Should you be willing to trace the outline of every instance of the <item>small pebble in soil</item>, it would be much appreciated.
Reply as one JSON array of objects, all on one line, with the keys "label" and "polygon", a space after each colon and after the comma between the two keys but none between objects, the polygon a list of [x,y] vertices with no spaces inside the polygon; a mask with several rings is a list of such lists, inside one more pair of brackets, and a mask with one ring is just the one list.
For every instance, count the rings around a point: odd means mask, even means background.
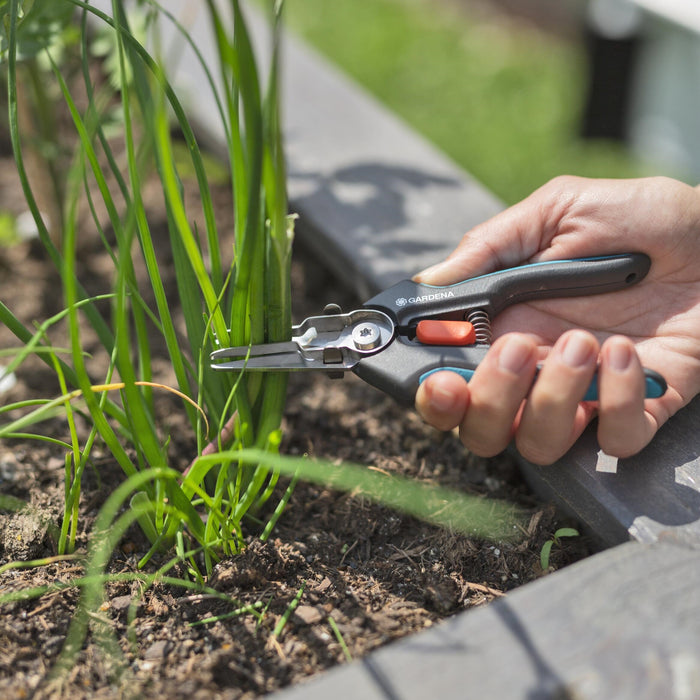
[{"label": "small pebble in soil", "polygon": [[317,623],[323,619],[323,615],[318,609],[313,606],[305,605],[299,605],[295,611],[294,616],[296,620],[304,624],[309,625]]},{"label": "small pebble in soil", "polygon": [[170,650],[171,644],[168,640],[160,640],[153,643],[144,653],[144,659],[149,660],[156,660],[165,658]]}]

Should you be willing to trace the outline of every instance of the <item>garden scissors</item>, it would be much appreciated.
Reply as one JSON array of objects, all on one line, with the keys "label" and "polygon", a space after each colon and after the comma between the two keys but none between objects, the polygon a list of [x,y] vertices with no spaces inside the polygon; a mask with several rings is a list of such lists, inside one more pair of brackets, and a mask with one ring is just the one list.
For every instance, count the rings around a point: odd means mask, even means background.
[{"label": "garden scissors", "polygon": [[[559,297],[585,296],[622,290],[642,280],[650,268],[650,259],[645,254],[627,254],[535,263],[478,276],[453,285],[438,287],[405,280],[377,294],[358,309],[343,314],[337,305],[329,305],[321,316],[310,317],[292,328],[292,337],[289,341],[218,349],[211,353],[212,369],[220,371],[325,371],[335,377],[350,370],[367,382],[404,403],[413,403],[418,386],[431,373],[442,370],[454,371],[469,380],[489,349],[491,338],[491,320],[508,306],[527,301]],[[657,398],[666,392],[666,381],[654,370],[645,369],[647,398]],[[583,400],[597,400],[597,374]]]}]

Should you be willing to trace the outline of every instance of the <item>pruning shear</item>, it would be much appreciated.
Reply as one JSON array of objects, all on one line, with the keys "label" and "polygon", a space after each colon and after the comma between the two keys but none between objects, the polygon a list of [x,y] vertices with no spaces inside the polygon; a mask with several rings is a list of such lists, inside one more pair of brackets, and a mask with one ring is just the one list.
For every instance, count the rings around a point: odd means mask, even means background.
[{"label": "pruning shear", "polygon": [[[292,328],[292,338],[288,341],[218,349],[210,354],[213,369],[219,371],[323,371],[339,377],[348,370],[403,403],[413,403],[419,384],[433,372],[447,370],[455,372],[469,380],[488,351],[491,340],[491,320],[507,307],[522,302],[551,298],[595,295],[622,290],[642,280],[650,268],[650,259],[645,254],[628,254],[534,263],[478,276],[450,286],[433,286],[405,280],[381,292],[364,303],[362,307],[344,314],[336,304],[327,306],[323,315],[310,317]],[[666,392],[666,382],[659,373],[645,368],[646,398],[658,398]],[[597,400],[597,374],[582,400]]]}]

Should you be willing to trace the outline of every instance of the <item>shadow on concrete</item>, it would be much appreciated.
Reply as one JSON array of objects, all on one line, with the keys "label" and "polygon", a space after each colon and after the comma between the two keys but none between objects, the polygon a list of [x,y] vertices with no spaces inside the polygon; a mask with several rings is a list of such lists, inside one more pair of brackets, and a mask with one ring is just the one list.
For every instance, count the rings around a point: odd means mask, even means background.
[{"label": "shadow on concrete", "polygon": [[326,264],[357,289],[358,284],[364,293],[373,293],[408,276],[425,265],[427,260],[437,260],[452,250],[456,241],[443,235],[438,222],[445,222],[445,211],[436,212],[435,202],[443,192],[465,187],[462,180],[412,168],[368,162],[341,168],[330,173],[292,170],[289,174],[291,209],[300,215],[298,229],[307,244],[316,249]]},{"label": "shadow on concrete", "polygon": [[535,488],[541,490],[559,500],[596,534],[607,545],[615,545],[632,538],[647,542],[656,539],[661,531],[671,528],[687,530],[688,536],[700,537],[700,403],[700,396],[662,427],[650,445],[636,456],[618,461],[616,473],[597,472],[598,448],[595,433],[595,425],[591,426],[574,448],[557,464],[547,467],[524,464],[525,473]]}]

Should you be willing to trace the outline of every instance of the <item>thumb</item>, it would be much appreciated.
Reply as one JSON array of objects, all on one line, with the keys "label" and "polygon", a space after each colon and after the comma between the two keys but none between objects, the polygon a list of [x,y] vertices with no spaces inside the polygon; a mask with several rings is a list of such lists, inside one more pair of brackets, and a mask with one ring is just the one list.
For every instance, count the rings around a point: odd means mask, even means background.
[{"label": "thumb", "polygon": [[422,271],[414,277],[414,281],[437,286],[453,284],[472,277],[524,263],[540,251],[543,242],[552,237],[547,232],[555,226],[556,216],[551,216],[551,208],[542,205],[547,202],[549,193],[544,186],[524,200],[471,229],[465,234],[457,247],[445,260]]}]

